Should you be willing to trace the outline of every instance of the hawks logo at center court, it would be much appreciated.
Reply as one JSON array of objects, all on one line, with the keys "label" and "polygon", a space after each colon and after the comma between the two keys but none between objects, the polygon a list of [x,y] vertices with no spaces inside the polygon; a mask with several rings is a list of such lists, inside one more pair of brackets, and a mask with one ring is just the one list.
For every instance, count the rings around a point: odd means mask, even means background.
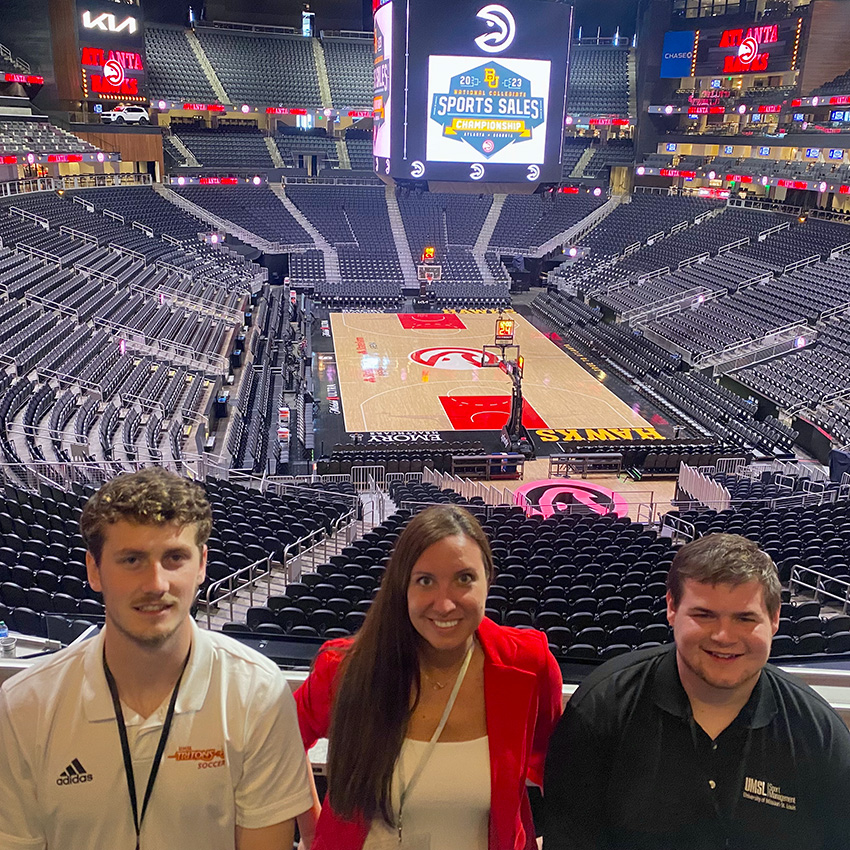
[{"label": "hawks logo at center court", "polygon": [[[433,347],[414,351],[409,354],[409,359],[414,362],[427,367],[432,368],[451,370],[470,370],[482,367],[482,351],[478,349],[457,347]],[[496,355],[486,351],[486,362],[488,366],[496,366],[499,361]]]}]

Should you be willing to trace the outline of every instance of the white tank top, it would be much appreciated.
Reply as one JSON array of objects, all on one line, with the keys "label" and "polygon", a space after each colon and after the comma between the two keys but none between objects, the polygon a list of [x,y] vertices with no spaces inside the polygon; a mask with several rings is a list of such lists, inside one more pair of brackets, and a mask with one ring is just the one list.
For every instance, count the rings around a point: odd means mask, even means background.
[{"label": "white tank top", "polygon": [[[432,754],[404,806],[403,848],[411,847],[417,850],[488,850],[489,817],[491,792],[488,735],[471,741],[437,743]],[[399,847],[397,831],[378,818],[373,823],[362,850],[395,850]],[[412,776],[429,742],[405,738],[399,758],[406,779]],[[399,771],[397,762],[392,785],[392,796],[396,812],[399,793]]]}]

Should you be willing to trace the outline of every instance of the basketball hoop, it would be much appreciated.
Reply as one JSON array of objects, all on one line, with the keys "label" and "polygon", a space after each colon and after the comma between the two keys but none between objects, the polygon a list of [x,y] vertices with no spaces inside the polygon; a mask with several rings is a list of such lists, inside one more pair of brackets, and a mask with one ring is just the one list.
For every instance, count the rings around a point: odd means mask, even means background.
[{"label": "basketball hoop", "polygon": [[427,283],[429,283],[433,282],[434,278],[434,276],[432,272],[429,271],[425,273],[425,279]]}]

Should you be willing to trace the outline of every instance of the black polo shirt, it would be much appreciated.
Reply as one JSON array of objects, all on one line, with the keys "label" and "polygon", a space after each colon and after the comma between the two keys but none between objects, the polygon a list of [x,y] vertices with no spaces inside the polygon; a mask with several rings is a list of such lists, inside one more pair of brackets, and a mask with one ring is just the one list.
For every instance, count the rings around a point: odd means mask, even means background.
[{"label": "black polo shirt", "polygon": [[713,741],[693,720],[690,704],[679,678],[674,645],[623,655],[600,666],[582,684],[570,701],[549,745],[544,788],[546,814],[544,850],[839,850],[850,850],[850,732],[828,703],[804,683],[770,665],[765,667],[749,700],[734,721]]}]

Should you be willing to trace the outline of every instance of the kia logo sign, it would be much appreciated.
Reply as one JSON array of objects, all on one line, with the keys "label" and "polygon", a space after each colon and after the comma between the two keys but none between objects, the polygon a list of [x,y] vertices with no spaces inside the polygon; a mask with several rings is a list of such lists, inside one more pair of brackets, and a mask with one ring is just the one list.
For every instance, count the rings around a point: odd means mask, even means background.
[{"label": "kia logo sign", "polygon": [[485,33],[475,39],[475,44],[482,50],[491,54],[503,52],[512,44],[516,34],[516,23],[512,14],[506,7],[496,4],[491,4],[484,7],[477,13],[476,17],[486,21],[489,28],[494,31]]},{"label": "kia logo sign", "polygon": [[129,16],[119,24],[116,21],[116,15],[109,13],[102,13],[93,18],[91,11],[84,11],[82,15],[82,24],[85,29],[93,29],[105,32],[119,33],[126,30],[128,34],[136,34],[138,27],[137,22],[135,18]]}]

